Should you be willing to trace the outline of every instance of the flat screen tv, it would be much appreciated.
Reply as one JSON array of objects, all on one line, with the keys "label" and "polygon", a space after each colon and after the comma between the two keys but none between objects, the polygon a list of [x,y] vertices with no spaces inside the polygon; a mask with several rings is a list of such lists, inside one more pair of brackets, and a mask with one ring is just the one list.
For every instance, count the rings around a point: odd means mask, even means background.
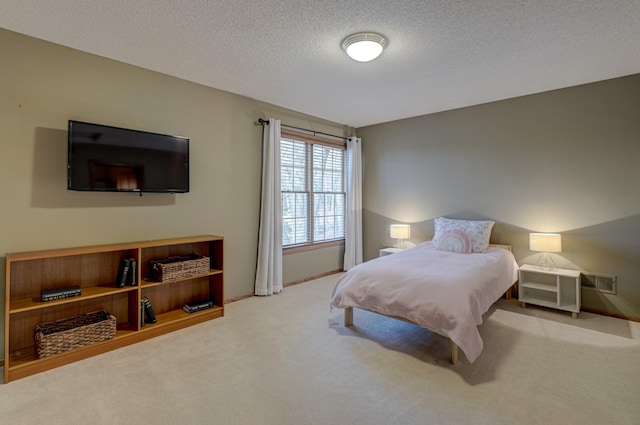
[{"label": "flat screen tv", "polygon": [[67,186],[69,190],[111,192],[138,192],[183,193],[189,191],[189,138],[174,136],[69,120],[68,125],[68,173]]}]

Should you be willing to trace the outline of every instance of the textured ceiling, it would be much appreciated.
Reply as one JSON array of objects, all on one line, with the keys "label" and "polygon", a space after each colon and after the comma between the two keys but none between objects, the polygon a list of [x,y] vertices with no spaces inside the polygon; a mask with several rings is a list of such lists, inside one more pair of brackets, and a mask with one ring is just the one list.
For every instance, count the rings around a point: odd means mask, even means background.
[{"label": "textured ceiling", "polygon": [[[52,1],[2,0],[0,7],[0,27],[273,104],[354,127],[378,123],[612,78],[640,72],[640,0],[475,0],[219,0],[62,0]],[[377,60],[360,64],[348,58],[339,46],[345,37],[356,31],[376,31],[389,38],[389,46]]]}]

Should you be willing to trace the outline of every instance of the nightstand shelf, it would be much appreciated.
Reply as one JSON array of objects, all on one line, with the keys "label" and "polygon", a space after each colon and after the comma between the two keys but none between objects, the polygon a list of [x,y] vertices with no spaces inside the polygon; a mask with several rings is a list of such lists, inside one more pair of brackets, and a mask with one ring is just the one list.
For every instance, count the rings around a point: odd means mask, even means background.
[{"label": "nightstand shelf", "polygon": [[577,318],[577,314],[580,312],[581,300],[580,293],[581,289],[580,282],[580,271],[555,268],[551,270],[546,270],[542,269],[537,266],[527,265],[523,265],[519,270],[519,300],[524,308],[527,303],[571,312],[573,318]]}]

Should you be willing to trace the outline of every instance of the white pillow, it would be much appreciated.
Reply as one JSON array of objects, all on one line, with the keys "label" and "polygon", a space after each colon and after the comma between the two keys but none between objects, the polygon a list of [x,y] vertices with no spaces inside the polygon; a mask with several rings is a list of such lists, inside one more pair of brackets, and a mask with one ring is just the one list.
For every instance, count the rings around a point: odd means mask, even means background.
[{"label": "white pillow", "polygon": [[486,252],[488,248],[491,234],[492,227],[496,223],[493,221],[476,221],[451,219],[439,217],[434,220],[434,241],[440,240],[445,232],[456,230],[463,232],[468,236],[471,241],[472,248],[472,252]]}]

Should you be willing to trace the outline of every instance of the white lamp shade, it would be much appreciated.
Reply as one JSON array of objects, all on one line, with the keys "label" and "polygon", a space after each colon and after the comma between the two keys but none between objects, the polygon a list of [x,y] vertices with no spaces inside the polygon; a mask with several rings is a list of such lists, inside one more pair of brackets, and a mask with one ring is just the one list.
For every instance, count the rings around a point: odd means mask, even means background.
[{"label": "white lamp shade", "polygon": [[562,252],[561,235],[556,233],[529,233],[529,245],[531,251],[544,252]]},{"label": "white lamp shade", "polygon": [[404,224],[392,224],[390,227],[390,237],[393,239],[409,239],[410,237],[410,225]]}]

